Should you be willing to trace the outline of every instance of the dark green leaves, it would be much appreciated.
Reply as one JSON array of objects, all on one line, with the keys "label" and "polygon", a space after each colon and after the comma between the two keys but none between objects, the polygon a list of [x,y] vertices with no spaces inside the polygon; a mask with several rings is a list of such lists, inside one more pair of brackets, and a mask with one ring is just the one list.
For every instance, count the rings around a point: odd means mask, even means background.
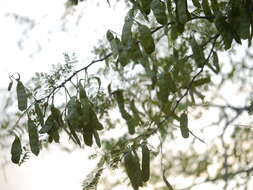
[{"label": "dark green leaves", "polygon": [[20,80],[18,80],[16,89],[18,102],[18,107],[20,111],[24,111],[27,107],[27,97],[26,90],[23,84]]},{"label": "dark green leaves", "polygon": [[20,158],[22,153],[22,149],[20,140],[18,136],[15,136],[15,138],[12,144],[11,151],[11,159],[13,163],[18,164],[19,164]]},{"label": "dark green leaves", "polygon": [[36,155],[37,156],[39,154],[40,150],[40,146],[38,132],[37,127],[33,121],[29,118],[28,119],[28,128],[29,140],[30,146],[32,153]]},{"label": "dark green leaves", "polygon": [[140,37],[139,35],[140,42],[144,49],[147,54],[150,54],[155,51],[155,45],[152,35],[151,30],[145,25],[139,24],[139,28],[138,26]]},{"label": "dark green leaves", "polygon": [[188,138],[189,136],[188,121],[188,117],[186,113],[182,113],[184,114],[181,114],[180,119],[180,126],[181,134],[184,138]]},{"label": "dark green leaves", "polygon": [[164,2],[160,0],[152,0],[151,5],[151,9],[158,23],[161,23],[159,24],[163,25],[167,24],[167,18],[166,11],[166,7]]}]

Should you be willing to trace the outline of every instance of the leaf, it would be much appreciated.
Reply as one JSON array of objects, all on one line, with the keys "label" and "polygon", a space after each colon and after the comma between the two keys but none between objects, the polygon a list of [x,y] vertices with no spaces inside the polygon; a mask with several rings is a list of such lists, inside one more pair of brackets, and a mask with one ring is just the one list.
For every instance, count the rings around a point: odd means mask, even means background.
[{"label": "leaf", "polygon": [[149,180],[150,176],[150,152],[146,144],[142,144],[141,146],[142,152],[142,178],[143,182],[147,182]]},{"label": "leaf", "polygon": [[39,154],[40,150],[40,146],[38,132],[37,127],[33,121],[28,117],[28,128],[29,140],[30,146],[32,153],[36,155],[37,156]]},{"label": "leaf", "polygon": [[142,179],[140,167],[139,162],[137,157],[133,156],[131,152],[127,152],[124,156],[124,164],[126,172],[130,180],[132,186],[134,190],[138,190],[140,185],[141,187],[142,185]]},{"label": "leaf", "polygon": [[155,51],[155,45],[152,35],[151,30],[145,25],[139,24],[139,27],[138,27],[140,35],[139,38],[140,38],[140,42],[144,49],[147,54],[150,54]]},{"label": "leaf", "polygon": [[20,111],[24,111],[27,107],[27,96],[25,88],[23,84],[19,79],[17,85],[16,89],[18,102],[18,107]]},{"label": "leaf", "polygon": [[218,74],[220,70],[219,63],[219,61],[217,53],[214,51],[212,55],[212,66],[209,62],[207,65],[214,73]]},{"label": "leaf", "polygon": [[20,158],[22,153],[22,149],[20,140],[18,136],[15,136],[15,138],[12,144],[11,151],[11,159],[13,163],[18,164],[19,164]]},{"label": "leaf", "polygon": [[228,24],[225,19],[226,19],[225,16],[223,16],[221,12],[217,12],[215,18],[214,22],[217,29],[221,34],[224,42],[225,47],[226,51],[228,49],[230,49],[233,38],[233,37],[231,33],[231,31],[229,31],[229,27]]},{"label": "leaf", "polygon": [[183,24],[187,22],[188,18],[188,13],[189,15],[187,8],[187,0],[176,0],[176,16],[179,23]]},{"label": "leaf", "polygon": [[182,113],[184,114],[181,114],[180,119],[180,126],[181,134],[184,138],[188,138],[189,136],[188,121],[188,117],[186,113]]},{"label": "leaf", "polygon": [[192,38],[190,42],[193,54],[193,58],[195,59],[196,65],[200,68],[205,64],[205,60],[204,53],[202,49],[198,44],[195,39],[193,35]]},{"label": "leaf", "polygon": [[203,78],[197,80],[192,83],[192,86],[197,87],[198,86],[202,86],[203,85],[211,82],[210,76]]},{"label": "leaf", "polygon": [[161,23],[159,24],[163,25],[167,24],[167,20],[166,9],[165,3],[159,0],[152,0],[151,5],[151,9],[158,23]]}]

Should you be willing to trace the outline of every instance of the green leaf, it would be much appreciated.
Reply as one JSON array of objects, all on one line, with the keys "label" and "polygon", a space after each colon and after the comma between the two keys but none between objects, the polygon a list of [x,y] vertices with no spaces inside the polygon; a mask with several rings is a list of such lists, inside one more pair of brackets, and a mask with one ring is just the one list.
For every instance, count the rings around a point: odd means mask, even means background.
[{"label": "green leaf", "polygon": [[11,151],[11,159],[13,163],[18,164],[19,164],[20,158],[22,153],[22,149],[20,140],[18,136],[15,136],[15,138],[12,144]]},{"label": "green leaf", "polygon": [[32,153],[36,155],[37,156],[39,154],[40,150],[40,145],[38,133],[37,127],[33,121],[28,117],[28,128],[29,140],[30,146]]},{"label": "green leaf", "polygon": [[187,23],[188,17],[188,13],[189,15],[187,8],[187,0],[176,0],[176,16],[179,23],[184,24],[186,21]]},{"label": "green leaf", "polygon": [[139,35],[141,45],[142,45],[144,49],[147,54],[150,54],[155,51],[155,45],[152,35],[151,30],[145,25],[139,24],[139,28],[138,26],[140,37]]},{"label": "green leaf", "polygon": [[188,121],[188,117],[186,113],[182,113],[184,114],[181,114],[180,119],[180,126],[181,134],[184,138],[188,138],[189,136]]},{"label": "green leaf", "polygon": [[163,25],[167,24],[167,18],[166,11],[166,7],[164,2],[159,0],[152,0],[151,5],[151,9],[158,23],[161,23],[159,24]]},{"label": "green leaf", "polygon": [[27,107],[27,96],[25,88],[23,84],[19,79],[17,85],[16,89],[18,102],[18,107],[20,111],[24,111]]},{"label": "green leaf", "polygon": [[192,38],[190,42],[193,54],[193,57],[195,61],[197,66],[200,68],[205,64],[205,59],[203,49],[202,51],[201,45],[200,47],[194,37],[193,35]]},{"label": "green leaf", "polygon": [[230,49],[232,43],[233,37],[231,33],[231,29],[230,31],[229,28],[228,24],[225,19],[226,19],[225,16],[223,16],[221,12],[217,12],[215,18],[214,22],[217,29],[221,34],[224,42],[225,47],[226,51],[228,49]]},{"label": "green leaf", "polygon": [[205,84],[212,82],[211,81],[210,77],[208,76],[209,77],[202,78],[197,80],[192,83],[192,86],[195,87],[201,86]]}]

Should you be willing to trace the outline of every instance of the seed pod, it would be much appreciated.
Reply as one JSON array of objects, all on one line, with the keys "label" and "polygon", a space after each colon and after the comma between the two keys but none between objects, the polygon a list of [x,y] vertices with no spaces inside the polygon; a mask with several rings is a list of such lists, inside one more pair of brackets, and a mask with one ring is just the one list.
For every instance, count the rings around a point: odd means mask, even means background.
[{"label": "seed pod", "polygon": [[94,130],[93,132],[94,138],[96,143],[99,148],[101,147],[101,144],[98,132],[96,131],[98,130]]},{"label": "seed pod", "polygon": [[43,127],[44,123],[44,119],[42,111],[38,103],[36,101],[35,105],[34,110],[35,108],[35,112],[39,121],[40,125],[42,125]]},{"label": "seed pod", "polygon": [[84,142],[87,146],[92,146],[93,142],[92,137],[93,133],[93,129],[91,129],[88,125],[87,127],[83,129],[83,133],[81,134],[83,134],[83,138]]},{"label": "seed pod", "polygon": [[188,13],[189,15],[187,8],[187,0],[176,0],[176,13],[177,19],[179,23],[184,24],[186,21],[187,23],[188,17]]},{"label": "seed pod", "polygon": [[144,49],[147,54],[150,54],[155,51],[155,45],[152,35],[151,30],[145,25],[139,24],[139,28],[137,29],[139,29],[140,37],[140,42]]},{"label": "seed pod", "polygon": [[181,134],[184,138],[188,138],[189,136],[188,121],[188,117],[186,113],[182,113],[184,114],[181,114],[180,119],[180,126]]},{"label": "seed pod", "polygon": [[13,84],[13,81],[11,81],[8,86],[8,91],[12,91],[11,90]]},{"label": "seed pod", "polygon": [[142,185],[142,179],[140,167],[138,160],[135,156],[133,156],[131,152],[129,152],[124,155],[124,163],[126,171],[127,174],[130,180],[132,186],[134,190],[138,190],[140,185],[141,187]]},{"label": "seed pod", "polygon": [[33,121],[29,118],[28,119],[28,128],[29,140],[30,146],[32,153],[36,155],[37,156],[39,154],[40,150],[40,146],[38,132],[37,127]]},{"label": "seed pod", "polygon": [[212,17],[213,15],[211,11],[210,6],[208,0],[202,0],[202,5],[203,11],[206,17]]},{"label": "seed pod", "polygon": [[159,24],[163,25],[167,24],[167,20],[166,9],[165,3],[160,0],[153,0],[151,3],[151,9],[158,23],[161,23]]},{"label": "seed pod", "polygon": [[19,80],[17,84],[16,90],[17,94],[18,103],[18,107],[20,111],[24,111],[27,107],[27,96],[25,88],[22,82]]},{"label": "seed pod", "polygon": [[106,34],[106,37],[109,42],[110,42],[114,39],[114,35],[112,34],[110,30],[108,30]]},{"label": "seed pod", "polygon": [[18,136],[15,136],[15,138],[12,144],[11,151],[11,159],[13,163],[18,164],[19,164],[20,159],[22,152],[21,144],[20,140]]},{"label": "seed pod", "polygon": [[142,144],[141,146],[142,150],[142,178],[143,182],[147,182],[149,180],[150,176],[150,152],[146,144]]},{"label": "seed pod", "polygon": [[150,7],[152,0],[140,0],[141,7],[144,13],[147,15],[150,13]]}]

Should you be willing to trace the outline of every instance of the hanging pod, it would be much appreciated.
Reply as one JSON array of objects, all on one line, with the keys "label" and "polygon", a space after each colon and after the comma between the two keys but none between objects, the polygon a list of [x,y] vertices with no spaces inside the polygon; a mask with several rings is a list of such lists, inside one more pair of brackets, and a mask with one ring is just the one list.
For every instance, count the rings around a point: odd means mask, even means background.
[{"label": "hanging pod", "polygon": [[38,132],[37,126],[35,124],[30,118],[29,116],[28,118],[28,130],[29,138],[30,148],[32,153],[37,156],[39,154],[40,150],[40,146]]},{"label": "hanging pod", "polygon": [[142,174],[142,178],[143,182],[147,182],[149,180],[150,176],[150,151],[147,146],[146,144],[142,144],[141,146],[142,152],[142,171],[141,169]]},{"label": "hanging pod", "polygon": [[20,140],[18,136],[15,136],[15,138],[12,144],[11,151],[11,159],[13,163],[18,164],[19,164],[20,158],[22,153],[22,149]]},{"label": "hanging pod", "polygon": [[181,134],[184,138],[188,138],[189,136],[188,121],[188,117],[186,113],[182,113],[180,117],[180,126]]},{"label": "hanging pod", "polygon": [[23,84],[20,80],[18,80],[16,89],[18,102],[18,107],[20,111],[24,111],[27,107],[27,96],[25,88]]},{"label": "hanging pod", "polygon": [[130,150],[129,153],[128,151],[124,156],[124,164],[126,171],[127,174],[130,180],[132,186],[134,190],[138,190],[141,185],[142,187],[142,177],[140,167],[140,165],[137,157],[132,154]]}]

